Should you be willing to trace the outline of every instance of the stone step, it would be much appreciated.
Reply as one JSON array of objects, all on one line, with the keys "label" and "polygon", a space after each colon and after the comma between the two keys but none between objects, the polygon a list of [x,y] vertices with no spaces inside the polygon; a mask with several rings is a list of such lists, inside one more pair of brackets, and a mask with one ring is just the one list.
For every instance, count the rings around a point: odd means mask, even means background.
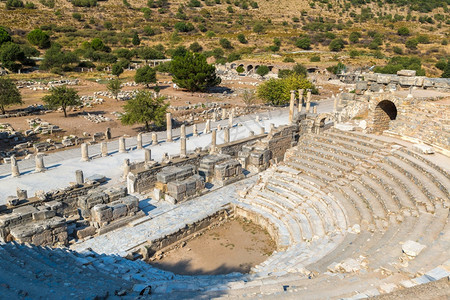
[{"label": "stone step", "polygon": [[350,172],[353,168],[344,165],[339,162],[338,162],[324,158],[319,157],[315,152],[311,153],[300,153],[296,156],[299,160],[303,160],[305,159],[314,163],[315,163],[337,171],[333,172],[338,176],[342,176],[343,173]]},{"label": "stone step", "polygon": [[373,195],[375,192],[378,197],[379,201],[381,201],[383,205],[383,207],[386,211],[387,213],[394,212],[399,212],[401,207],[398,204],[396,200],[393,196],[388,189],[385,189],[385,186],[376,181],[370,177],[364,174],[358,179],[366,184],[366,188],[370,189]]},{"label": "stone step", "polygon": [[378,149],[385,148],[388,144],[379,140],[372,138],[367,139],[367,137],[362,135],[354,134],[342,134],[342,130],[341,132],[338,132],[331,130],[325,132],[325,135],[328,136],[338,139],[344,140],[355,144],[362,145],[366,147]]},{"label": "stone step", "polygon": [[353,150],[345,148],[337,147],[336,146],[322,141],[322,142],[314,140],[301,140],[298,142],[304,144],[302,145],[307,145],[308,147],[320,149],[329,152],[341,155],[357,161],[365,159],[369,157],[369,156]]},{"label": "stone step", "polygon": [[333,145],[337,147],[343,148],[358,152],[359,153],[370,156],[371,155],[375,152],[379,150],[377,149],[372,147],[368,147],[354,142],[344,140],[331,136],[314,135],[309,138],[315,139],[314,140],[328,144]]},{"label": "stone step", "polygon": [[368,224],[374,224],[373,215],[370,205],[369,207],[366,202],[356,193],[355,192],[350,186],[343,186],[340,190],[344,197],[350,201],[353,205],[359,212],[362,221],[367,223]]},{"label": "stone step", "polygon": [[291,242],[291,236],[286,224],[272,214],[261,208],[249,204],[241,201],[235,203],[235,205],[241,208],[241,209],[249,211],[259,215],[273,226],[276,228],[278,237],[276,238],[277,242],[277,246],[280,248],[286,248],[290,246]]},{"label": "stone step", "polygon": [[450,186],[450,174],[446,173],[443,169],[437,166],[433,163],[422,157],[418,154],[415,154],[409,151],[406,151],[402,148],[392,154],[399,158],[410,161],[408,162],[415,165],[413,166],[422,173],[432,179],[435,185],[450,199],[450,192],[449,194]]},{"label": "stone step", "polygon": [[324,159],[331,160],[346,166],[349,167],[353,167],[359,164],[359,161],[353,159],[338,153],[334,153],[323,149],[310,147],[303,144],[299,146],[298,145],[298,149],[297,153],[300,155],[304,155],[302,154],[306,153],[320,157]]},{"label": "stone step", "polygon": [[319,181],[321,186],[325,187],[327,182],[333,181],[336,179],[327,175],[320,171],[318,171],[309,166],[302,163],[295,162],[291,161],[286,161],[285,164],[292,168],[294,168],[302,172],[302,176],[304,174],[303,173],[308,176],[316,179]]},{"label": "stone step", "polygon": [[321,162],[316,161],[306,160],[302,158],[293,156],[295,157],[289,157],[289,161],[295,163],[300,164],[304,166],[322,173],[326,175],[331,178],[336,178],[341,177],[343,176],[343,172],[342,172],[336,168],[334,168],[334,162],[330,165],[326,165],[321,163]]}]

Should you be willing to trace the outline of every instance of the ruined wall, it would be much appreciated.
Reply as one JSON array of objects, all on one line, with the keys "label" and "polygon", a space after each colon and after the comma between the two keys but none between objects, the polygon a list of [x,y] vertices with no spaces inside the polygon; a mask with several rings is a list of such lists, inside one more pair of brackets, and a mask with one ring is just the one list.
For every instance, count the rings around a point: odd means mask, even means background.
[{"label": "ruined wall", "polygon": [[415,138],[429,144],[442,147],[446,149],[450,149],[450,105],[436,101],[427,101],[414,100],[410,101],[405,101],[398,107],[398,115],[396,120],[390,123],[390,131],[403,136]]},{"label": "ruined wall", "polygon": [[283,126],[273,132],[271,132],[267,138],[262,141],[263,143],[267,143],[267,149],[271,151],[271,157],[276,161],[282,161],[284,157],[284,153],[285,153],[287,149],[291,148],[298,138],[298,134],[299,126],[295,125],[288,126]]},{"label": "ruined wall", "polygon": [[193,154],[189,154],[187,158],[175,158],[169,163],[164,163],[152,167],[147,170],[145,169],[138,169],[132,170],[128,176],[128,186],[132,185],[132,191],[140,193],[146,191],[150,191],[155,185],[157,181],[156,174],[162,170],[165,167],[169,165],[172,166],[183,166],[189,164],[193,165],[197,168],[199,165],[200,161],[204,156],[208,155],[208,152],[204,151],[202,152]]},{"label": "ruined wall", "polygon": [[254,141],[259,140],[264,138],[268,135],[266,134],[259,134],[235,141],[234,141],[216,146],[218,152],[222,154],[227,154],[234,157],[238,156],[239,151],[242,151],[243,146],[253,142]]}]

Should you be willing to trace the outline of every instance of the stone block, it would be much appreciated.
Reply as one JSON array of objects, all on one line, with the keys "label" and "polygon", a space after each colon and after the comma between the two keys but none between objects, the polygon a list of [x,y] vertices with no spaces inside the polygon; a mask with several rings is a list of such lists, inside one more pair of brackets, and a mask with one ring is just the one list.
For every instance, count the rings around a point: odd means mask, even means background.
[{"label": "stone block", "polygon": [[357,83],[356,81],[355,93],[359,95],[364,93],[364,91],[366,91],[368,87],[368,85],[366,81],[358,81]]},{"label": "stone block", "polygon": [[76,234],[78,239],[82,239],[87,237],[92,236],[96,234],[96,228],[92,226],[89,226],[82,229],[77,230]]},{"label": "stone block", "polygon": [[42,232],[34,234],[32,237],[32,242],[33,244],[38,246],[45,245],[53,245],[53,236],[51,231],[49,230],[43,230]]},{"label": "stone block", "polygon": [[180,171],[177,174],[176,179],[179,180],[183,180],[193,175],[195,170],[194,166],[190,165],[186,165],[179,167]]},{"label": "stone block", "polygon": [[137,197],[129,195],[120,199],[121,202],[126,205],[129,212],[135,212],[139,210],[139,201]]},{"label": "stone block", "polygon": [[164,183],[168,183],[168,182],[176,180],[177,176],[177,175],[180,170],[178,167],[170,166],[163,168],[163,170],[157,173],[157,181]]},{"label": "stone block", "polygon": [[167,184],[167,187],[169,194],[178,194],[186,192],[186,186],[185,182],[174,181]]},{"label": "stone block", "polygon": [[104,191],[105,194],[108,195],[110,203],[111,202],[115,201],[121,198],[126,196],[127,192],[127,188],[126,186],[122,186],[120,187],[112,187],[105,190]]},{"label": "stone block", "polygon": [[353,93],[343,93],[341,94],[342,100],[348,101],[352,101],[355,100],[356,95]]},{"label": "stone block", "polygon": [[46,211],[39,211],[35,213],[33,213],[33,220],[37,221],[38,220],[44,220],[49,219],[55,216],[56,214],[57,213],[53,210],[48,210]]},{"label": "stone block", "polygon": [[103,205],[97,205],[92,208],[91,213],[93,221],[101,223],[108,222],[112,221],[113,215],[112,209],[106,205],[102,204]]},{"label": "stone block", "polygon": [[415,77],[399,77],[399,84],[402,86],[411,86],[415,85]]},{"label": "stone block", "polygon": [[397,75],[399,76],[412,77],[416,76],[416,71],[414,70],[399,70],[398,72],[397,70]]},{"label": "stone block", "polygon": [[377,81],[379,74],[373,73],[375,74],[364,74],[364,79],[368,81]]},{"label": "stone block", "polygon": [[377,92],[381,89],[381,85],[377,83],[372,83],[370,87],[370,91],[373,92]]},{"label": "stone block", "polygon": [[376,82],[380,84],[387,84],[391,82],[391,77],[393,76],[385,74],[380,74],[377,79]]},{"label": "stone block", "polygon": [[113,220],[116,220],[127,215],[128,214],[128,210],[126,205],[122,203],[119,203],[112,206],[111,205],[112,212],[112,216]]},{"label": "stone block", "polygon": [[410,241],[406,241],[402,246],[402,250],[406,255],[414,257],[418,255],[426,246],[416,242],[409,240]]},{"label": "stone block", "polygon": [[414,144],[413,147],[414,150],[420,153],[425,154],[434,154],[435,152],[433,148],[433,147],[423,144]]},{"label": "stone block", "polygon": [[6,201],[7,205],[12,206],[14,206],[18,204],[19,202],[19,198],[15,196],[8,196],[6,199]]}]

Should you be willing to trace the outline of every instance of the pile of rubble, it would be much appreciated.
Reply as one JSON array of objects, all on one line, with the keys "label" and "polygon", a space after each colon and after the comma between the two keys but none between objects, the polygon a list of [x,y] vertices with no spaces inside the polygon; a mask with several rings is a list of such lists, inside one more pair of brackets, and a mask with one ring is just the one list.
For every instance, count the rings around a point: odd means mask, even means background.
[{"label": "pile of rubble", "polygon": [[18,89],[19,88],[26,88],[30,89],[34,91],[39,90],[48,90],[52,88],[52,87],[66,85],[78,85],[79,81],[78,79],[62,79],[60,80],[50,81],[46,83],[42,82],[34,81],[18,81],[16,85]]},{"label": "pile of rubble", "polygon": [[98,123],[107,122],[111,121],[111,118],[105,117],[104,115],[100,114],[94,114],[86,113],[84,116],[84,118],[94,123]]},{"label": "pile of rubble", "polygon": [[62,130],[59,126],[50,124],[51,123],[43,121],[39,118],[35,118],[31,119],[27,119],[27,122],[30,128],[30,129],[24,132],[25,136],[29,136],[31,135],[40,133],[41,134],[51,134]]}]

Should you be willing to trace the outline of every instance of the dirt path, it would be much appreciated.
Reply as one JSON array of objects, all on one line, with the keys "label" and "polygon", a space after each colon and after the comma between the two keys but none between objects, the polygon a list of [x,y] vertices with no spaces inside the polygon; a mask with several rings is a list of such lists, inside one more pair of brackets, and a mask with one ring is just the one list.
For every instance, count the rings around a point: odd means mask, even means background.
[{"label": "dirt path", "polygon": [[151,262],[153,266],[179,274],[186,275],[204,274],[213,275],[235,272],[248,273],[251,268],[267,259],[276,248],[274,243],[267,232],[260,227],[251,222],[240,219],[233,219],[215,228],[206,231],[201,235],[189,241],[182,246],[164,254],[162,259]]}]

